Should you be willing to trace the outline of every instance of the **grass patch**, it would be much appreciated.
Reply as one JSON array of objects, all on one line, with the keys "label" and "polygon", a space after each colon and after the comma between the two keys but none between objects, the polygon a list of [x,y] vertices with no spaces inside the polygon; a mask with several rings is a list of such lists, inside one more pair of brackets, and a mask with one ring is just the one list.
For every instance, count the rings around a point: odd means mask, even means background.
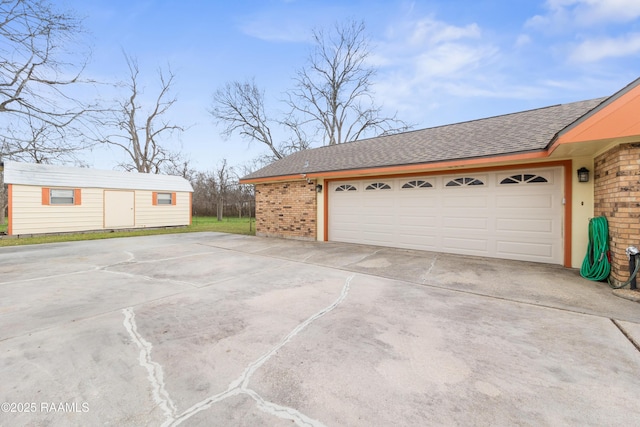
[{"label": "grass patch", "polygon": [[[142,229],[130,231],[99,232],[81,233],[75,233],[55,235],[42,235],[29,237],[11,238],[0,239],[0,247],[48,243],[52,243],[87,240],[95,240],[112,238],[169,234],[196,232],[221,232],[234,234],[255,235],[255,219],[251,218],[251,231],[249,230],[250,223],[248,218],[224,218],[223,221],[217,221],[216,217],[193,217],[191,226],[161,229]],[[0,228],[0,231],[6,231],[6,223],[4,229]]]}]

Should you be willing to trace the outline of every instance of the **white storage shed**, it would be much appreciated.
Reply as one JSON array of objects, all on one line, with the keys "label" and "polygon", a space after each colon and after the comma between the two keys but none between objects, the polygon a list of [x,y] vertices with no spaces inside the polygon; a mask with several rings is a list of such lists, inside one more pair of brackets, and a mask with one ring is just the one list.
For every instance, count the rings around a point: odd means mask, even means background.
[{"label": "white storage shed", "polygon": [[178,176],[161,175],[37,164],[28,164],[7,161],[4,167],[4,180],[8,187],[8,235],[15,235],[156,227],[185,226],[191,224],[192,200],[193,188],[187,180]]}]

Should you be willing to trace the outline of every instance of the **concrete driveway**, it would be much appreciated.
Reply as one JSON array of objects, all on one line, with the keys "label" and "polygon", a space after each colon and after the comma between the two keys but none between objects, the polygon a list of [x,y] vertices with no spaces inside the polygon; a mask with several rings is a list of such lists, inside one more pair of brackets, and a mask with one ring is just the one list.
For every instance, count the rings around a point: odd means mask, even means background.
[{"label": "concrete driveway", "polygon": [[345,244],[303,242],[210,233],[142,237],[0,249],[0,426],[34,425],[184,426],[321,426],[460,425],[635,425],[640,418],[640,350],[640,304],[614,297],[607,285],[585,281],[575,271],[552,266]]}]

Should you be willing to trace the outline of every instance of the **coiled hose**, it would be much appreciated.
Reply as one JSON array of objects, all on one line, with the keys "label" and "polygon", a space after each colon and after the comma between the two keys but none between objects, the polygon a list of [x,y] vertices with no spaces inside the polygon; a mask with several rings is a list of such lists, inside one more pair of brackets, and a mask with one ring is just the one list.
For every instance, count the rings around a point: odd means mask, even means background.
[{"label": "coiled hose", "polygon": [[608,223],[605,217],[594,217],[589,222],[589,242],[587,252],[581,267],[580,272],[581,276],[589,280],[596,281],[602,281],[607,278],[610,287],[614,289],[619,289],[628,285],[638,273],[640,269],[640,257],[636,257],[636,264],[634,270],[627,281],[619,284],[615,285],[608,279],[611,269],[609,257],[608,230]]},{"label": "coiled hose", "polygon": [[602,281],[609,276],[611,267],[609,259],[608,228],[608,224],[606,218],[602,216],[590,219],[589,224],[589,242],[587,252],[582,264],[580,271],[581,276],[589,280],[596,281]]}]

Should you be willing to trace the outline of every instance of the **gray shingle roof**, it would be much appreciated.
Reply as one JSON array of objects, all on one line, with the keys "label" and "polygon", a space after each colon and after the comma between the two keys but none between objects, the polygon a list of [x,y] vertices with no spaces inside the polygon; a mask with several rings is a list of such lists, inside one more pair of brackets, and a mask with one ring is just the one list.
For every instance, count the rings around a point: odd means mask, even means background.
[{"label": "gray shingle roof", "polygon": [[311,149],[295,153],[242,178],[248,180],[306,173],[331,172],[358,169],[429,163],[540,151],[545,149],[559,132],[595,108],[608,98],[599,98],[590,100],[559,105],[471,121],[386,136],[377,137],[338,145]]}]

